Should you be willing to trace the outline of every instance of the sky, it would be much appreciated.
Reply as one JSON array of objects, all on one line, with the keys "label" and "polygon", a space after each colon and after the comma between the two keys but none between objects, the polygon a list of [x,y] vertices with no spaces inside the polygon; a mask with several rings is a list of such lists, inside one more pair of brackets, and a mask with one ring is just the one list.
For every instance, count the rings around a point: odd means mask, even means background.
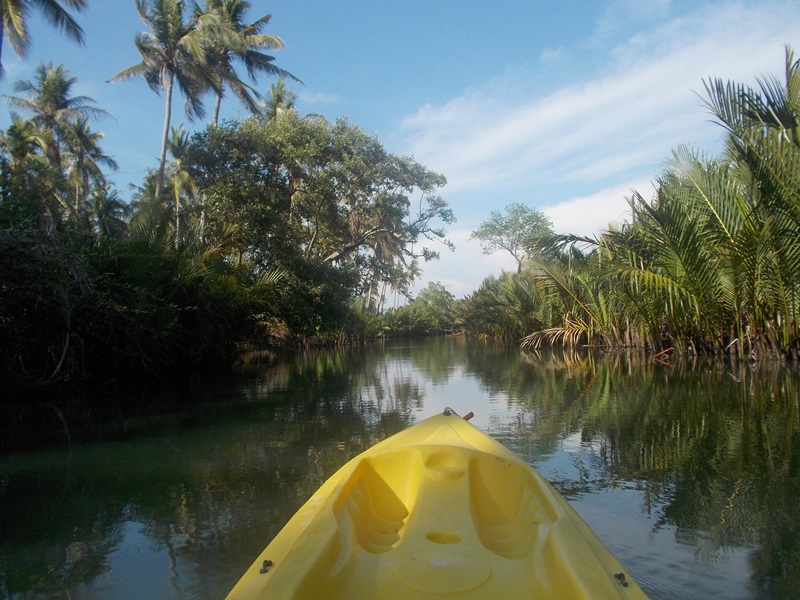
[{"label": "sky", "polygon": [[[458,218],[446,231],[456,250],[439,247],[440,261],[425,263],[417,289],[438,280],[459,299],[475,290],[486,276],[517,268],[512,256],[502,252],[485,256],[470,235],[493,211],[518,202],[547,214],[556,232],[592,235],[626,219],[633,189],[650,199],[655,181],[677,147],[686,144],[714,156],[721,151],[724,133],[704,104],[704,81],[719,79],[757,85],[757,77],[783,76],[786,44],[800,51],[800,2],[780,0],[714,1],[706,0],[496,0],[492,2],[473,0],[251,0],[250,20],[272,14],[267,32],[282,38],[287,47],[275,53],[275,63],[303,81],[295,86],[300,114],[317,113],[332,121],[342,116],[380,138],[389,152],[410,156],[449,180],[439,192]],[[93,125],[106,134],[101,147],[121,165],[111,178],[124,194],[157,164],[165,101],[139,79],[108,84],[109,77],[141,60],[133,44],[134,33],[145,30],[132,0],[88,0],[88,10],[75,16],[87,34],[85,46],[77,46],[32,13],[32,50],[23,62],[5,44],[1,58],[7,74],[0,82],[0,94],[10,94],[13,81],[31,79],[39,62],[62,64],[78,79],[74,93],[91,97],[112,116]],[[172,126],[184,123],[189,131],[205,128],[207,121],[185,122],[182,98],[175,99]],[[223,104],[222,119],[245,116],[233,97]],[[261,78],[255,88],[265,94],[274,80]],[[0,128],[9,125],[8,109],[0,110]],[[213,101],[206,102],[210,117]]]}]

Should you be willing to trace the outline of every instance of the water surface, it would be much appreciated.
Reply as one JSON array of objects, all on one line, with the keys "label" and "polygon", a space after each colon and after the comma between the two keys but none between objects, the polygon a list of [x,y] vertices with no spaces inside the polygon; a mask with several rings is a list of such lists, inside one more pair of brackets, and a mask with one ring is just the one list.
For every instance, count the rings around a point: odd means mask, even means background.
[{"label": "water surface", "polygon": [[791,598],[800,590],[800,427],[798,416],[799,377],[791,368],[715,363],[672,365],[618,355],[554,353],[527,355],[512,347],[445,338],[388,343],[364,349],[313,351],[287,361],[252,359],[243,364],[236,379],[190,387],[196,397],[192,407],[174,408],[175,390],[151,397],[151,410],[136,416],[59,421],[56,444],[48,450],[10,452],[0,456],[0,599],[69,598],[221,599],[294,511],[344,462],[383,438],[449,406],[461,413],[475,412],[473,421],[527,460],[560,490],[652,598]]}]

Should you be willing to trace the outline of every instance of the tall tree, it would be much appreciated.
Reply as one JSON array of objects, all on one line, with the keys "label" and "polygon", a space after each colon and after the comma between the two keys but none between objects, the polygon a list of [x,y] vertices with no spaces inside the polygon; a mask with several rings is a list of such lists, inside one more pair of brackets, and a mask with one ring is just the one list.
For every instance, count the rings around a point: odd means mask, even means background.
[{"label": "tall tree", "polygon": [[43,132],[31,121],[20,117],[12,112],[11,117],[12,122],[8,129],[0,133],[0,220],[7,227],[10,223],[25,222],[37,222],[46,228],[58,222],[65,206],[62,202],[61,174],[53,166],[48,157],[52,135]]},{"label": "tall tree", "polygon": [[121,239],[127,228],[127,217],[130,211],[130,206],[121,197],[118,191],[110,188],[107,183],[93,187],[88,204],[90,218],[97,238],[100,243]]},{"label": "tall tree", "polygon": [[429,331],[445,331],[453,328],[455,314],[454,311],[455,297],[439,282],[430,281],[426,287],[420,291],[417,297],[409,304],[419,315],[419,319]]},{"label": "tall tree", "polygon": [[[2,43],[4,39],[8,39],[9,44],[20,58],[24,58],[30,45],[28,18],[31,7],[39,10],[44,18],[79,44],[83,44],[83,31],[78,24],[62,4],[76,11],[82,11],[87,5],[86,0],[64,0],[60,2],[56,0],[0,0],[0,54],[2,50]],[[4,73],[2,63],[0,59],[0,79]]]},{"label": "tall tree", "polygon": [[363,289],[378,289],[383,281],[390,281],[397,261],[407,263],[415,258],[434,259],[438,253],[424,245],[426,240],[438,242],[451,249],[443,228],[455,221],[451,209],[435,192],[446,183],[445,178],[409,158],[388,153],[378,139],[343,119],[332,125],[323,119],[304,119],[291,110],[279,118],[265,121],[253,117],[239,124],[224,124],[196,137],[189,169],[193,172],[208,209],[210,228],[223,221],[237,224],[249,257],[267,264],[290,256],[321,269],[361,274]]},{"label": "tall tree", "polygon": [[173,196],[175,248],[179,248],[181,236],[181,216],[183,209],[183,205],[192,201],[196,198],[197,190],[195,183],[191,175],[185,168],[185,163],[190,146],[190,136],[182,127],[178,129],[172,129],[169,145],[169,150],[173,159],[169,166],[169,181]]},{"label": "tall tree", "polygon": [[34,79],[30,81],[23,80],[15,82],[12,89],[22,96],[3,96],[4,100],[10,105],[32,114],[31,120],[39,129],[52,135],[50,151],[54,162],[59,169],[61,166],[60,149],[65,130],[71,122],[92,117],[97,118],[107,116],[106,111],[96,107],[93,99],[87,96],[73,96],[72,92],[79,78],[70,75],[63,65],[42,64],[36,68]]},{"label": "tall tree", "polygon": [[0,135],[0,150],[5,156],[9,171],[24,170],[31,161],[42,162],[51,145],[51,136],[38,129],[32,121],[23,118],[12,112],[10,127]]},{"label": "tall tree", "polygon": [[83,214],[93,184],[97,186],[104,186],[106,182],[101,165],[105,166],[111,169],[116,169],[118,165],[112,158],[102,152],[100,142],[104,136],[102,132],[95,132],[90,129],[88,119],[82,117],[67,124],[62,134],[65,150],[66,176],[74,191],[74,214],[77,219]]},{"label": "tall tree", "polygon": [[295,76],[274,64],[274,57],[260,50],[281,50],[284,46],[282,39],[262,32],[272,18],[268,13],[250,24],[246,24],[246,13],[250,7],[250,2],[243,0],[205,0],[205,13],[216,15],[220,19],[207,34],[207,60],[219,80],[219,89],[215,90],[216,96],[212,124],[217,126],[220,108],[225,88],[230,88],[243,106],[253,114],[260,114],[260,109],[257,101],[260,96],[252,87],[243,82],[237,74],[235,68],[236,63],[241,63],[246,69],[249,77],[256,83],[258,74],[262,74],[298,80]]},{"label": "tall tree", "polygon": [[471,233],[470,239],[480,239],[482,249],[485,254],[491,254],[498,250],[504,250],[510,253],[517,263],[518,267],[517,272],[521,272],[523,262],[536,239],[552,235],[552,223],[548,217],[539,211],[528,207],[520,203],[513,203],[505,207],[505,214],[495,211],[491,211],[489,219],[481,223],[479,227]]},{"label": "tall tree", "polygon": [[136,47],[142,57],[142,61],[123,70],[110,78],[111,82],[138,77],[144,78],[152,90],[165,93],[165,112],[159,163],[155,187],[155,197],[159,198],[162,190],[169,138],[174,84],[176,83],[186,99],[185,112],[190,120],[205,115],[201,96],[209,89],[220,91],[220,83],[206,61],[206,38],[204,33],[218,26],[220,18],[212,13],[192,13],[187,19],[183,0],[136,0],[137,10],[142,21],[149,27],[150,31],[137,34],[135,38]]}]

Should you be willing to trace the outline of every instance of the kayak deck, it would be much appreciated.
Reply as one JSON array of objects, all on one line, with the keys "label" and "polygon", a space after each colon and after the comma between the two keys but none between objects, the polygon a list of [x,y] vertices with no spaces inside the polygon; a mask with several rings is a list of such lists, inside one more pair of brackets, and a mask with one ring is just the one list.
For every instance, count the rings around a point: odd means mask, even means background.
[{"label": "kayak deck", "polygon": [[468,598],[645,598],[644,594],[569,505],[541,476],[506,448],[454,414],[434,416],[374,446],[345,465],[319,489],[270,544],[229,595],[229,600],[263,598],[382,598],[402,600],[448,596]]}]

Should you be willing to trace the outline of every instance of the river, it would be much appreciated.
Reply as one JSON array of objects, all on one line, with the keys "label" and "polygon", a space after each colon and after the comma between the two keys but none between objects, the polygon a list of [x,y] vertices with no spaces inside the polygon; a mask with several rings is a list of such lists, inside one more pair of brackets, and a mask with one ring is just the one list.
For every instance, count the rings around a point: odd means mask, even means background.
[{"label": "river", "polygon": [[284,361],[263,354],[243,361],[233,379],[185,381],[185,386],[151,393],[145,411],[114,416],[114,399],[77,423],[60,413],[54,441],[46,449],[6,450],[0,457],[0,599],[220,599],[305,499],[344,462],[383,438],[449,406],[460,413],[475,412],[473,422],[520,455],[557,487],[652,598],[784,599],[800,594],[800,377],[795,368],[707,361],[690,363],[615,354],[554,352],[526,354],[511,346],[454,338],[387,342],[366,348],[311,351]]}]

